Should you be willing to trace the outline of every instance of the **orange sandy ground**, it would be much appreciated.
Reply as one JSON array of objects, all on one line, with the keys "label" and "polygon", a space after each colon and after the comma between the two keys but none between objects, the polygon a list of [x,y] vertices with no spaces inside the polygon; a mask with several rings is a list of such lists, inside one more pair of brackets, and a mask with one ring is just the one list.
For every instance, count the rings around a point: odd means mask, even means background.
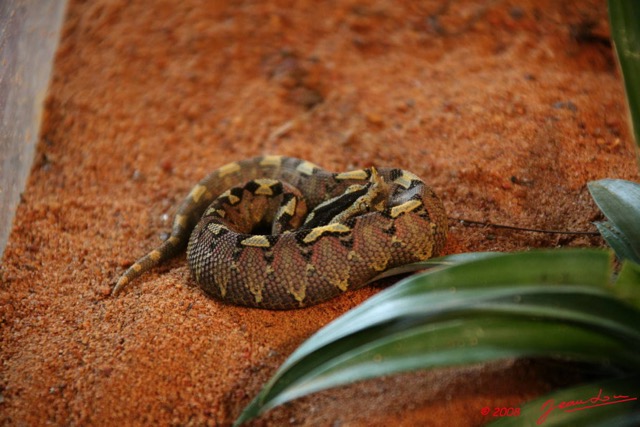
[{"label": "orange sandy ground", "polygon": [[[202,176],[226,162],[266,153],[298,156],[337,171],[373,165],[403,167],[427,179],[441,196],[451,217],[560,230],[591,230],[599,214],[586,189],[586,182],[608,176],[639,180],[627,125],[622,86],[611,51],[605,1],[476,1],[426,2],[379,0],[234,2],[233,1],[71,1],[55,65],[38,153],[2,262],[0,294],[0,422],[4,425],[229,425],[291,351],[313,332],[380,290],[370,287],[306,310],[274,312],[234,307],[208,298],[196,287],[182,258],[154,270],[117,299],[108,296],[115,279],[124,269],[165,237],[176,205]],[[513,406],[578,377],[581,371],[569,364],[521,361],[390,377],[316,394],[268,412],[256,425],[482,425],[490,419],[479,414],[482,407]],[[452,224],[448,253],[491,250],[510,251],[539,247],[602,246],[601,239],[518,232]]]}]

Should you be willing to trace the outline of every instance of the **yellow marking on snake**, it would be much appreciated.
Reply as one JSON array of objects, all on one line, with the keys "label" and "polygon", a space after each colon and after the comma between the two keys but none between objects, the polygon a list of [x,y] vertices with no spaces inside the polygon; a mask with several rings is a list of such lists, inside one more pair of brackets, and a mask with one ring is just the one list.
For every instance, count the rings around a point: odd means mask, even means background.
[{"label": "yellow marking on snake", "polygon": [[207,228],[212,234],[217,235],[222,231],[226,229],[227,228],[219,224],[213,223],[209,223],[207,226]]},{"label": "yellow marking on snake", "polygon": [[283,208],[283,213],[294,217],[295,213],[297,202],[295,198],[292,198]]},{"label": "yellow marking on snake", "polygon": [[400,205],[392,207],[390,212],[391,218],[395,218],[404,213],[410,212],[422,205],[422,202],[417,200],[411,200]]},{"label": "yellow marking on snake", "polygon": [[154,261],[160,260],[161,254],[158,250],[153,250],[153,251],[149,253],[149,257]]},{"label": "yellow marking on snake", "polygon": [[254,291],[253,289],[250,289],[255,296],[255,301],[258,305],[261,301],[262,303],[262,290],[260,289],[255,292]]},{"label": "yellow marking on snake", "polygon": [[335,177],[336,180],[347,180],[351,179],[358,180],[366,180],[370,177],[366,170],[353,170],[355,171],[350,171],[337,174]]},{"label": "yellow marking on snake", "polygon": [[268,156],[265,156],[259,163],[259,165],[264,167],[267,166],[275,167],[279,167],[282,161],[282,156],[272,155]]},{"label": "yellow marking on snake", "polygon": [[312,212],[306,217],[305,224],[310,221],[315,217],[315,213],[313,212]]},{"label": "yellow marking on snake", "polygon": [[420,181],[420,178],[414,174],[410,172],[406,171],[403,170],[401,175],[393,181],[407,190],[410,186],[412,181],[416,180]]},{"label": "yellow marking on snake", "polygon": [[307,161],[303,161],[303,162],[299,164],[296,170],[301,173],[309,176],[313,174],[315,169],[319,168],[318,166],[312,163]]},{"label": "yellow marking on snake", "polygon": [[[342,195],[333,198],[325,201],[319,204],[315,209],[326,206],[336,202],[334,201],[346,194],[350,194],[354,192],[360,191],[366,188],[366,186],[361,184],[352,184],[344,191]],[[314,212],[312,212],[306,217],[305,223],[308,223],[314,216]]]},{"label": "yellow marking on snake", "polygon": [[388,263],[390,259],[390,255],[389,254],[385,254],[382,258],[375,260],[371,263],[371,266],[377,271],[382,271],[386,270],[387,266]]},{"label": "yellow marking on snake", "polygon": [[207,190],[206,186],[200,185],[196,185],[191,191],[189,195],[192,200],[196,203],[198,203],[198,202],[202,196]]},{"label": "yellow marking on snake", "polygon": [[178,244],[180,241],[180,239],[179,238],[175,236],[171,236],[167,241],[169,244],[174,245]]},{"label": "yellow marking on snake", "polygon": [[196,281],[198,281],[200,280],[203,269],[203,265],[199,265],[195,267],[195,271],[194,271],[196,279]]},{"label": "yellow marking on snake", "polygon": [[342,291],[344,292],[348,290],[349,284],[347,279],[342,279],[340,280],[336,280],[333,284],[337,287]]},{"label": "yellow marking on snake", "polygon": [[218,173],[220,178],[221,178],[227,175],[240,171],[241,167],[237,162],[234,162],[227,164],[219,168]]},{"label": "yellow marking on snake", "polygon": [[303,302],[306,296],[306,289],[308,284],[307,281],[306,277],[302,278],[300,278],[300,283],[299,283],[295,286],[293,286],[290,290],[289,288],[289,292],[295,299],[295,300],[301,303]]},{"label": "yellow marking on snake", "polygon": [[349,194],[358,191],[360,191],[366,188],[366,186],[361,184],[353,184],[347,188],[343,194]]},{"label": "yellow marking on snake", "polygon": [[215,282],[218,286],[222,297],[226,296],[229,283],[231,276],[231,271],[237,268],[236,263],[232,262],[227,270],[227,268],[218,269],[218,270],[214,272],[214,278]]},{"label": "yellow marking on snake", "polygon": [[227,198],[230,204],[233,205],[237,204],[240,200],[241,199],[234,195],[232,195],[230,190],[227,190],[218,196],[218,198]]},{"label": "yellow marking on snake", "polygon": [[137,272],[141,270],[142,269],[142,265],[138,263],[135,263],[131,268],[135,271]]},{"label": "yellow marking on snake", "polygon": [[[226,296],[227,290],[227,282],[222,282],[218,284],[220,291],[220,293],[223,298]],[[200,271],[198,271],[197,275],[198,281],[200,276]]]},{"label": "yellow marking on snake", "polygon": [[260,186],[255,190],[254,194],[268,196],[272,196],[274,193],[271,187],[279,182],[277,180],[269,179],[255,179],[254,182]]},{"label": "yellow marking on snake", "polygon": [[245,246],[260,247],[270,247],[270,245],[269,241],[266,236],[259,235],[255,235],[241,241],[240,243]]},{"label": "yellow marking on snake", "polygon": [[178,225],[183,228],[186,228],[188,224],[188,217],[185,215],[181,215],[179,214],[175,216],[174,224]]},{"label": "yellow marking on snake", "polygon": [[401,239],[394,235],[391,240],[392,245],[394,245],[398,244],[401,246],[405,246],[405,244],[402,239]]},{"label": "yellow marking on snake", "polygon": [[222,209],[216,209],[216,207],[212,206],[207,209],[203,215],[204,216],[210,216],[213,214],[215,214],[221,218],[225,218],[226,214],[226,212]]},{"label": "yellow marking on snake", "polygon": [[304,243],[311,243],[315,241],[319,238],[326,233],[346,233],[351,231],[351,228],[343,224],[339,223],[334,223],[326,225],[313,228],[309,234],[303,239]]}]

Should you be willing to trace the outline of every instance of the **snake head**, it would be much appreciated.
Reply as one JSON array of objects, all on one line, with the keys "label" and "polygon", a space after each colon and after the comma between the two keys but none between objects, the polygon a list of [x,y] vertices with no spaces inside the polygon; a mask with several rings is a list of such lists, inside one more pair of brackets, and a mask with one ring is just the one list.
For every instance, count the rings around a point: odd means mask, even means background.
[{"label": "snake head", "polygon": [[368,182],[361,184],[355,184],[351,185],[341,194],[318,205],[308,217],[304,225],[305,229],[329,224],[344,222],[353,217],[375,211],[380,211],[384,210],[389,194],[389,185],[373,166],[372,168],[365,170],[369,176]]}]

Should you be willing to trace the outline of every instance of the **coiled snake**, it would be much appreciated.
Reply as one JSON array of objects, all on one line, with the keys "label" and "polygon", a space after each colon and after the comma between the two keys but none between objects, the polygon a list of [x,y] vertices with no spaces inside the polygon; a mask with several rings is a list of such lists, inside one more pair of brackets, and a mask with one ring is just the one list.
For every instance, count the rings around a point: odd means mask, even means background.
[{"label": "coiled snake", "polygon": [[130,282],[153,267],[187,249],[188,264],[197,283],[209,295],[234,304],[271,309],[293,309],[319,303],[350,289],[357,289],[384,270],[400,265],[426,259],[439,253],[445,244],[447,231],[447,217],[440,200],[422,180],[408,171],[392,168],[371,168],[340,173],[331,173],[307,161],[283,156],[263,156],[227,164],[217,169],[197,184],[178,208],[170,237],[165,242],[132,265],[119,279],[113,291],[114,295]]}]

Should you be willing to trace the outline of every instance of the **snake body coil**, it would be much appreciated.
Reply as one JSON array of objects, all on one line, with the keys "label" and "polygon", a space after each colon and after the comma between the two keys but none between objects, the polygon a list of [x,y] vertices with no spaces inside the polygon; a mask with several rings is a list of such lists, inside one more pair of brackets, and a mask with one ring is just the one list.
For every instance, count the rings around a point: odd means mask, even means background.
[{"label": "snake body coil", "polygon": [[214,171],[194,187],[178,209],[170,237],[160,246],[135,263],[122,275],[114,289],[114,294],[144,272],[181,252],[188,244],[187,257],[192,274],[205,292],[221,300],[241,305],[273,309],[293,309],[319,303],[350,289],[358,289],[385,269],[438,255],[446,242],[447,218],[441,201],[425,183],[409,171],[391,168],[372,168],[333,174],[307,161],[281,156],[263,156],[228,164]]}]

